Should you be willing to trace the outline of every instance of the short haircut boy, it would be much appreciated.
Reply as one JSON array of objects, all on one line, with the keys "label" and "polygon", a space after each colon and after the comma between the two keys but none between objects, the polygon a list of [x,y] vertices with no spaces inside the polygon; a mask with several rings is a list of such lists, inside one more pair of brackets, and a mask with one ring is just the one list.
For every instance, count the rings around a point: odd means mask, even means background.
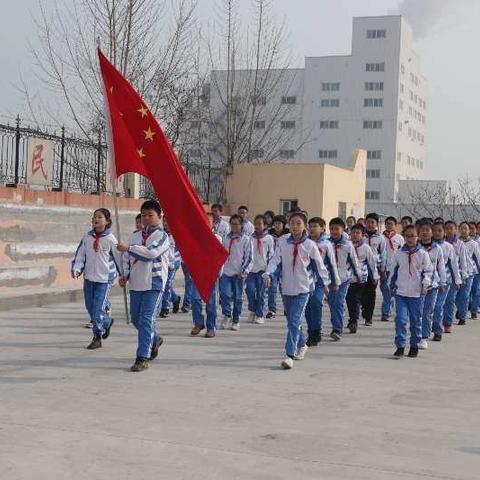
[{"label": "short haircut boy", "polygon": [[243,205],[239,206],[237,210],[240,211],[240,210],[244,210],[248,212],[249,211],[247,206]]},{"label": "short haircut boy", "polygon": [[375,220],[378,224],[379,222],[379,215],[377,213],[371,212],[373,213],[368,213],[365,218],[366,220],[371,219]]},{"label": "short haircut boy", "polygon": [[223,207],[222,204],[218,203],[214,203],[216,204],[212,204],[211,209],[217,209],[221,212],[223,211]]},{"label": "short haircut boy", "polygon": [[162,213],[162,210],[160,204],[155,200],[146,200],[142,205],[140,209],[141,211],[146,210],[154,210],[160,217]]},{"label": "short haircut boy", "polygon": [[266,221],[266,216],[262,214],[257,214],[254,218],[254,222],[260,219],[262,220],[264,224],[268,223]]},{"label": "short haircut boy", "polygon": [[273,223],[278,222],[283,223],[281,224],[286,225],[287,221],[285,216],[283,215],[275,215],[273,218]]},{"label": "short haircut boy", "polygon": [[345,228],[345,223],[342,218],[338,217],[337,217],[330,219],[329,225],[330,227],[334,225],[341,226],[344,230]]},{"label": "short haircut boy", "polygon": [[244,224],[243,219],[240,215],[236,214],[234,214],[230,217],[229,222],[230,224],[234,221],[236,220],[239,221],[242,226]]},{"label": "short haircut boy", "polygon": [[385,219],[385,223],[389,221],[393,221],[395,224],[396,226],[397,224],[397,219],[393,216],[389,216]]},{"label": "short haircut boy", "polygon": [[309,225],[317,224],[318,225],[321,227],[326,227],[326,223],[324,219],[320,217],[312,217],[308,222]]},{"label": "short haircut boy", "polygon": [[361,231],[364,236],[366,232],[366,228],[361,224],[356,223],[358,224],[353,225],[351,229],[352,233],[354,231]]}]

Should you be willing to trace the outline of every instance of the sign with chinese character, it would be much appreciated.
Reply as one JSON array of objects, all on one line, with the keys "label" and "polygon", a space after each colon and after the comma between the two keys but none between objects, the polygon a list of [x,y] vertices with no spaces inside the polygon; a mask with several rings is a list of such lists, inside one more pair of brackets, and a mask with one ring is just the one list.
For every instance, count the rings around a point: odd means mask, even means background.
[{"label": "sign with chinese character", "polygon": [[27,184],[35,185],[51,185],[53,173],[54,155],[54,146],[52,141],[35,137],[30,137],[28,146]]}]

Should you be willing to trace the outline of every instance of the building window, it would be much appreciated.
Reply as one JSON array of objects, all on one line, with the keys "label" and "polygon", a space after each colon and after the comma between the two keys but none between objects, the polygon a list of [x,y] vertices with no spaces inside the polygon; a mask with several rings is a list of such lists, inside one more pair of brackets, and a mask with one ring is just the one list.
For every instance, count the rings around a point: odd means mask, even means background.
[{"label": "building window", "polygon": [[322,159],[336,159],[337,157],[337,150],[319,150],[319,158]]},{"label": "building window", "polygon": [[340,82],[329,82],[325,83],[322,83],[322,91],[339,91],[340,89]]},{"label": "building window", "polygon": [[404,92],[404,87],[403,83],[400,83],[400,93],[403,94]]},{"label": "building window", "polygon": [[367,169],[366,172],[366,177],[369,178],[380,178],[380,169]]},{"label": "building window", "polygon": [[383,107],[383,98],[365,98],[364,101],[364,107]]},{"label": "building window", "polygon": [[382,82],[365,82],[365,90],[368,91],[383,91],[384,89],[384,83]]},{"label": "building window", "polygon": [[338,99],[322,99],[321,102],[321,107],[339,107],[340,100]]},{"label": "building window", "polygon": [[385,63],[383,62],[379,63],[366,63],[366,71],[369,72],[384,72],[385,70]]},{"label": "building window", "polygon": [[253,105],[260,106],[265,106],[266,104],[266,97],[264,96],[252,96],[251,99]]},{"label": "building window", "polygon": [[366,191],[365,194],[365,199],[368,200],[379,200],[380,198],[380,193],[377,191]]},{"label": "building window", "polygon": [[279,155],[281,159],[293,159],[295,156],[295,151],[293,150],[280,150]]},{"label": "building window", "polygon": [[282,96],[281,99],[281,104],[286,104],[291,105],[296,104],[296,96]]},{"label": "building window", "polygon": [[368,150],[367,153],[367,159],[372,160],[372,159],[379,160],[382,158],[382,151],[380,150]]},{"label": "building window", "polygon": [[254,159],[260,159],[264,157],[264,149],[253,149],[251,152],[251,157]]},{"label": "building window", "polygon": [[367,39],[373,39],[382,38],[386,38],[386,30],[384,29],[380,30],[367,30],[367,34],[366,35]]},{"label": "building window", "polygon": [[285,215],[287,213],[293,208],[298,207],[298,200],[296,199],[283,199],[281,200],[280,201],[280,212]]},{"label": "building window", "polygon": [[401,162],[401,152],[397,152],[397,162]]},{"label": "building window", "polygon": [[401,64],[401,73],[404,74],[405,73],[405,69],[404,64]]},{"label": "building window", "polygon": [[282,129],[294,129],[296,124],[296,122],[294,121],[281,121],[281,125],[280,125]]},{"label": "building window", "polygon": [[254,128],[257,129],[265,129],[265,121],[261,120],[263,121],[255,121],[254,124]]},{"label": "building window", "polygon": [[401,133],[403,130],[403,123],[400,121],[398,124],[398,128]]},{"label": "building window", "polygon": [[345,202],[338,202],[338,217],[342,218],[345,222],[346,219],[347,213],[347,203]]},{"label": "building window", "polygon": [[363,123],[363,128],[366,129],[382,129],[383,123],[381,120],[364,120]]},{"label": "building window", "polygon": [[320,121],[320,128],[323,129],[338,129],[339,127],[339,122],[336,120],[322,120],[324,121]]}]

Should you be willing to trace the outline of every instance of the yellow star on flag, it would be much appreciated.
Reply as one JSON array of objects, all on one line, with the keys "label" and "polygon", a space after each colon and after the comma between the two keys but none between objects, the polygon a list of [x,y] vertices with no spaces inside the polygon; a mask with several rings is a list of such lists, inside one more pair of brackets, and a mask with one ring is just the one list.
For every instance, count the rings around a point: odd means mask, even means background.
[{"label": "yellow star on flag", "polygon": [[141,115],[143,119],[148,113],[148,109],[143,105],[141,105],[140,109],[137,110]]},{"label": "yellow star on flag", "polygon": [[153,136],[157,133],[153,131],[152,131],[150,127],[149,128],[149,129],[145,131],[144,130],[145,135],[145,139],[148,140],[153,141]]},{"label": "yellow star on flag", "polygon": [[142,148],[137,149],[137,153],[139,154],[140,158],[143,158],[147,155],[143,152],[143,147],[140,147]]}]

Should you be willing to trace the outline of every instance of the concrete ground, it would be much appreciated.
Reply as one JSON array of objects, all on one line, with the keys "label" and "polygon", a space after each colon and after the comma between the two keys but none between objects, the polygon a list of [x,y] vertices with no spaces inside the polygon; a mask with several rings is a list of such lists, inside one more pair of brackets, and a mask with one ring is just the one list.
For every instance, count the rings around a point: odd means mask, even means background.
[{"label": "concrete ground", "polygon": [[134,356],[136,332],[123,322],[119,297],[114,302],[117,321],[103,349],[92,352],[84,350],[91,333],[81,327],[86,318],[82,304],[63,304],[0,313],[0,480],[187,479],[294,479],[351,480],[421,479],[476,480],[480,477],[480,389],[479,358],[480,322],[471,321],[415,359],[392,360],[393,325],[376,322],[372,328],[362,327],[356,336],[345,335],[340,343],[325,341],[289,372],[279,368],[285,331],[283,315],[263,326],[244,324],[240,332],[220,331],[215,339],[189,338],[190,316],[177,314],[159,324],[166,341],[158,358],[148,371],[135,374],[128,371]]}]

